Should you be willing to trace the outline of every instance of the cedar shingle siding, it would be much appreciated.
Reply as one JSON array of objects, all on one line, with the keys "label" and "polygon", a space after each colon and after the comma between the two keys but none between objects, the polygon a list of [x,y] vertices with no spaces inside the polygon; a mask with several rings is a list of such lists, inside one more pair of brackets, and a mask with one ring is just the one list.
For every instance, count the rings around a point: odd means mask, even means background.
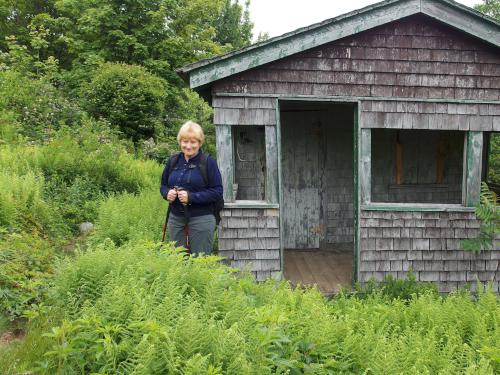
[{"label": "cedar shingle siding", "polygon": [[[213,93],[223,92],[263,94],[281,94],[370,97],[382,97],[489,100],[500,100],[500,54],[497,49],[422,15],[416,15],[285,58],[258,68],[241,73],[215,83],[213,87]],[[397,112],[397,106],[390,112]]]},{"label": "cedar shingle siding", "polygon": [[[345,242],[349,239],[357,257],[357,279],[363,282],[372,277],[378,280],[389,274],[402,279],[411,269],[419,281],[436,281],[441,291],[447,292],[477,280],[492,281],[495,290],[499,290],[499,241],[493,251],[476,254],[460,251],[460,240],[476,236],[480,224],[469,207],[477,200],[482,132],[500,131],[500,50],[498,46],[498,24],[449,1],[417,2],[409,0],[380,3],[359,13],[359,20],[376,15],[384,19],[384,9],[390,10],[392,18],[406,4],[416,8],[407,12],[416,14],[357,33],[347,30],[350,36],[335,40],[341,25],[356,26],[357,12],[333,20],[330,28],[324,23],[290,34],[290,50],[300,50],[300,41],[314,42],[313,36],[324,40],[322,32],[335,34],[328,43],[293,54],[287,51],[286,36],[256,47],[188,67],[182,72],[195,78],[190,84],[212,100],[220,161],[227,201],[234,198],[229,191],[234,177],[233,152],[229,145],[231,126],[264,126],[266,147],[265,202],[278,205],[278,142],[288,142],[281,150],[281,157],[293,155],[290,136],[283,132],[280,140],[278,127],[305,114],[304,110],[284,114],[276,109],[277,98],[310,99],[336,99],[358,109],[359,136],[353,137],[360,149],[359,160],[353,160],[352,137],[337,141],[348,146],[345,156],[335,159],[359,167],[360,195],[344,193],[341,200],[321,198],[329,218],[326,230],[325,242],[340,238]],[[384,187],[393,184],[392,163],[387,169],[388,176],[371,179],[370,175],[384,173],[384,167],[373,163],[370,144],[380,138],[373,129],[416,129],[453,131],[454,145],[461,143],[462,135],[467,139],[464,158],[445,159],[445,182],[450,186],[440,204],[454,203],[459,209],[442,208],[438,213],[417,209],[389,209],[369,207],[371,200],[377,201],[377,183]],[[237,204],[226,209],[219,233],[219,251],[233,267],[243,268],[247,264],[259,281],[282,271],[280,235],[288,234],[294,227],[280,228],[280,211],[296,202],[288,200],[282,207],[239,208]],[[427,11],[442,15],[452,25],[462,15],[470,30],[458,30],[423,14]],[[335,182],[342,192],[349,185],[338,185],[340,177],[356,176],[355,169],[329,179],[326,187],[319,187],[323,194],[332,190]],[[321,170],[335,169],[335,163],[326,158]],[[286,189],[294,178],[281,176],[282,189]],[[433,160],[435,144],[426,152],[430,155],[426,160]],[[428,173],[432,180],[436,167],[432,165]],[[321,134],[327,139],[332,135],[324,130]],[[358,200],[362,203],[357,213],[356,205]],[[482,40],[468,35],[476,33]],[[473,189],[475,194],[461,193]],[[281,224],[286,227],[287,221],[282,218]],[[281,173],[288,165],[284,161]],[[303,124],[309,127],[312,120]],[[321,120],[328,127],[331,123]]]}]

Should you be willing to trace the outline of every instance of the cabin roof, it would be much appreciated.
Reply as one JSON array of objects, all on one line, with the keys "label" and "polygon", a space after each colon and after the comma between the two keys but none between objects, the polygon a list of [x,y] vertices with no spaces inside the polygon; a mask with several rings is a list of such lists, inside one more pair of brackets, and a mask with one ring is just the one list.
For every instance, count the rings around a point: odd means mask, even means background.
[{"label": "cabin roof", "polygon": [[206,91],[214,82],[227,77],[339,39],[347,37],[412,15],[423,14],[484,41],[496,47],[500,47],[500,23],[494,19],[452,0],[387,0],[305,27],[301,28],[263,42],[257,43],[229,53],[202,60],[185,66],[177,70],[178,74],[188,82],[191,88],[201,93]]}]

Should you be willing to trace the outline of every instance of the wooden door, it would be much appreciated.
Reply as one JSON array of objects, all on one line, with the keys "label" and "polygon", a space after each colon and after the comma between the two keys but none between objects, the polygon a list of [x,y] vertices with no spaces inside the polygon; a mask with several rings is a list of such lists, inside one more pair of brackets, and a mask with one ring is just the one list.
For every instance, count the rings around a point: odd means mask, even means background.
[{"label": "wooden door", "polygon": [[324,149],[322,140],[324,136],[324,130],[321,120],[311,112],[294,112],[282,112],[281,117],[282,151],[282,160],[283,216],[284,248],[293,249],[318,249],[324,240],[325,234],[321,206],[323,189],[322,188],[321,174],[324,169]]}]

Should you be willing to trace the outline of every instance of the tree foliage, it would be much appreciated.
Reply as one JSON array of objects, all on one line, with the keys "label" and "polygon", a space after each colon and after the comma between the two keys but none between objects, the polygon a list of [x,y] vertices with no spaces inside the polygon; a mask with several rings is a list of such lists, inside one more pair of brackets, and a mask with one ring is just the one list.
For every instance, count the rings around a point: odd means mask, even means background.
[{"label": "tree foliage", "polygon": [[474,8],[479,11],[499,20],[500,20],[500,0],[483,0],[483,3],[481,4],[476,5]]},{"label": "tree foliage", "polygon": [[490,133],[489,144],[488,167],[488,175],[487,177],[488,183],[492,183],[500,185],[500,133]]},{"label": "tree foliage", "polygon": [[[162,116],[163,127],[153,126],[149,122],[123,127],[123,119],[98,111],[91,113],[104,117],[114,125],[126,129],[124,135],[135,140],[153,135],[162,138],[171,133],[193,111],[186,112],[185,100],[198,108],[201,102],[197,96],[185,93],[186,85],[174,70],[183,65],[248,45],[252,36],[252,26],[248,11],[248,1],[243,5],[234,0],[23,0],[14,2],[7,0],[0,0],[0,48],[3,52],[0,67],[26,72],[38,77],[49,74],[42,69],[53,69],[48,80],[68,97],[74,97],[96,79],[95,75],[100,69],[109,70],[107,63],[114,63],[141,66],[150,73],[164,80],[163,108],[159,110],[157,101],[153,100],[149,111]],[[203,111],[197,111],[199,118],[189,118],[199,122],[205,127],[210,127],[211,109],[203,102]],[[130,114],[137,108],[128,100],[122,112]],[[146,131],[135,133],[129,130],[133,128],[153,129],[157,132]],[[108,81],[109,87],[101,89],[109,92],[117,87]],[[133,124],[138,119],[130,118],[125,121]],[[88,108],[88,101],[81,104]]]}]

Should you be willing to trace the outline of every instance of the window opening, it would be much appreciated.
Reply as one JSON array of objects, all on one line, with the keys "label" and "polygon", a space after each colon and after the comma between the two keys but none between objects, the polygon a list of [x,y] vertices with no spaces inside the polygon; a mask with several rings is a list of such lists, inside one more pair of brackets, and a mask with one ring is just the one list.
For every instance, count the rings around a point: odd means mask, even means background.
[{"label": "window opening", "polygon": [[236,200],[254,200],[261,201],[265,200],[266,157],[265,140],[265,128],[262,126],[233,126],[233,144],[235,159],[234,184]]},{"label": "window opening", "polygon": [[484,133],[484,138],[483,163],[483,167],[482,180],[487,182],[490,188],[500,194],[500,132],[492,132],[490,133]]},{"label": "window opening", "polygon": [[371,192],[372,202],[403,203],[430,203],[461,204],[462,194],[464,132],[456,131],[409,130],[379,129],[372,129],[372,181]]}]

